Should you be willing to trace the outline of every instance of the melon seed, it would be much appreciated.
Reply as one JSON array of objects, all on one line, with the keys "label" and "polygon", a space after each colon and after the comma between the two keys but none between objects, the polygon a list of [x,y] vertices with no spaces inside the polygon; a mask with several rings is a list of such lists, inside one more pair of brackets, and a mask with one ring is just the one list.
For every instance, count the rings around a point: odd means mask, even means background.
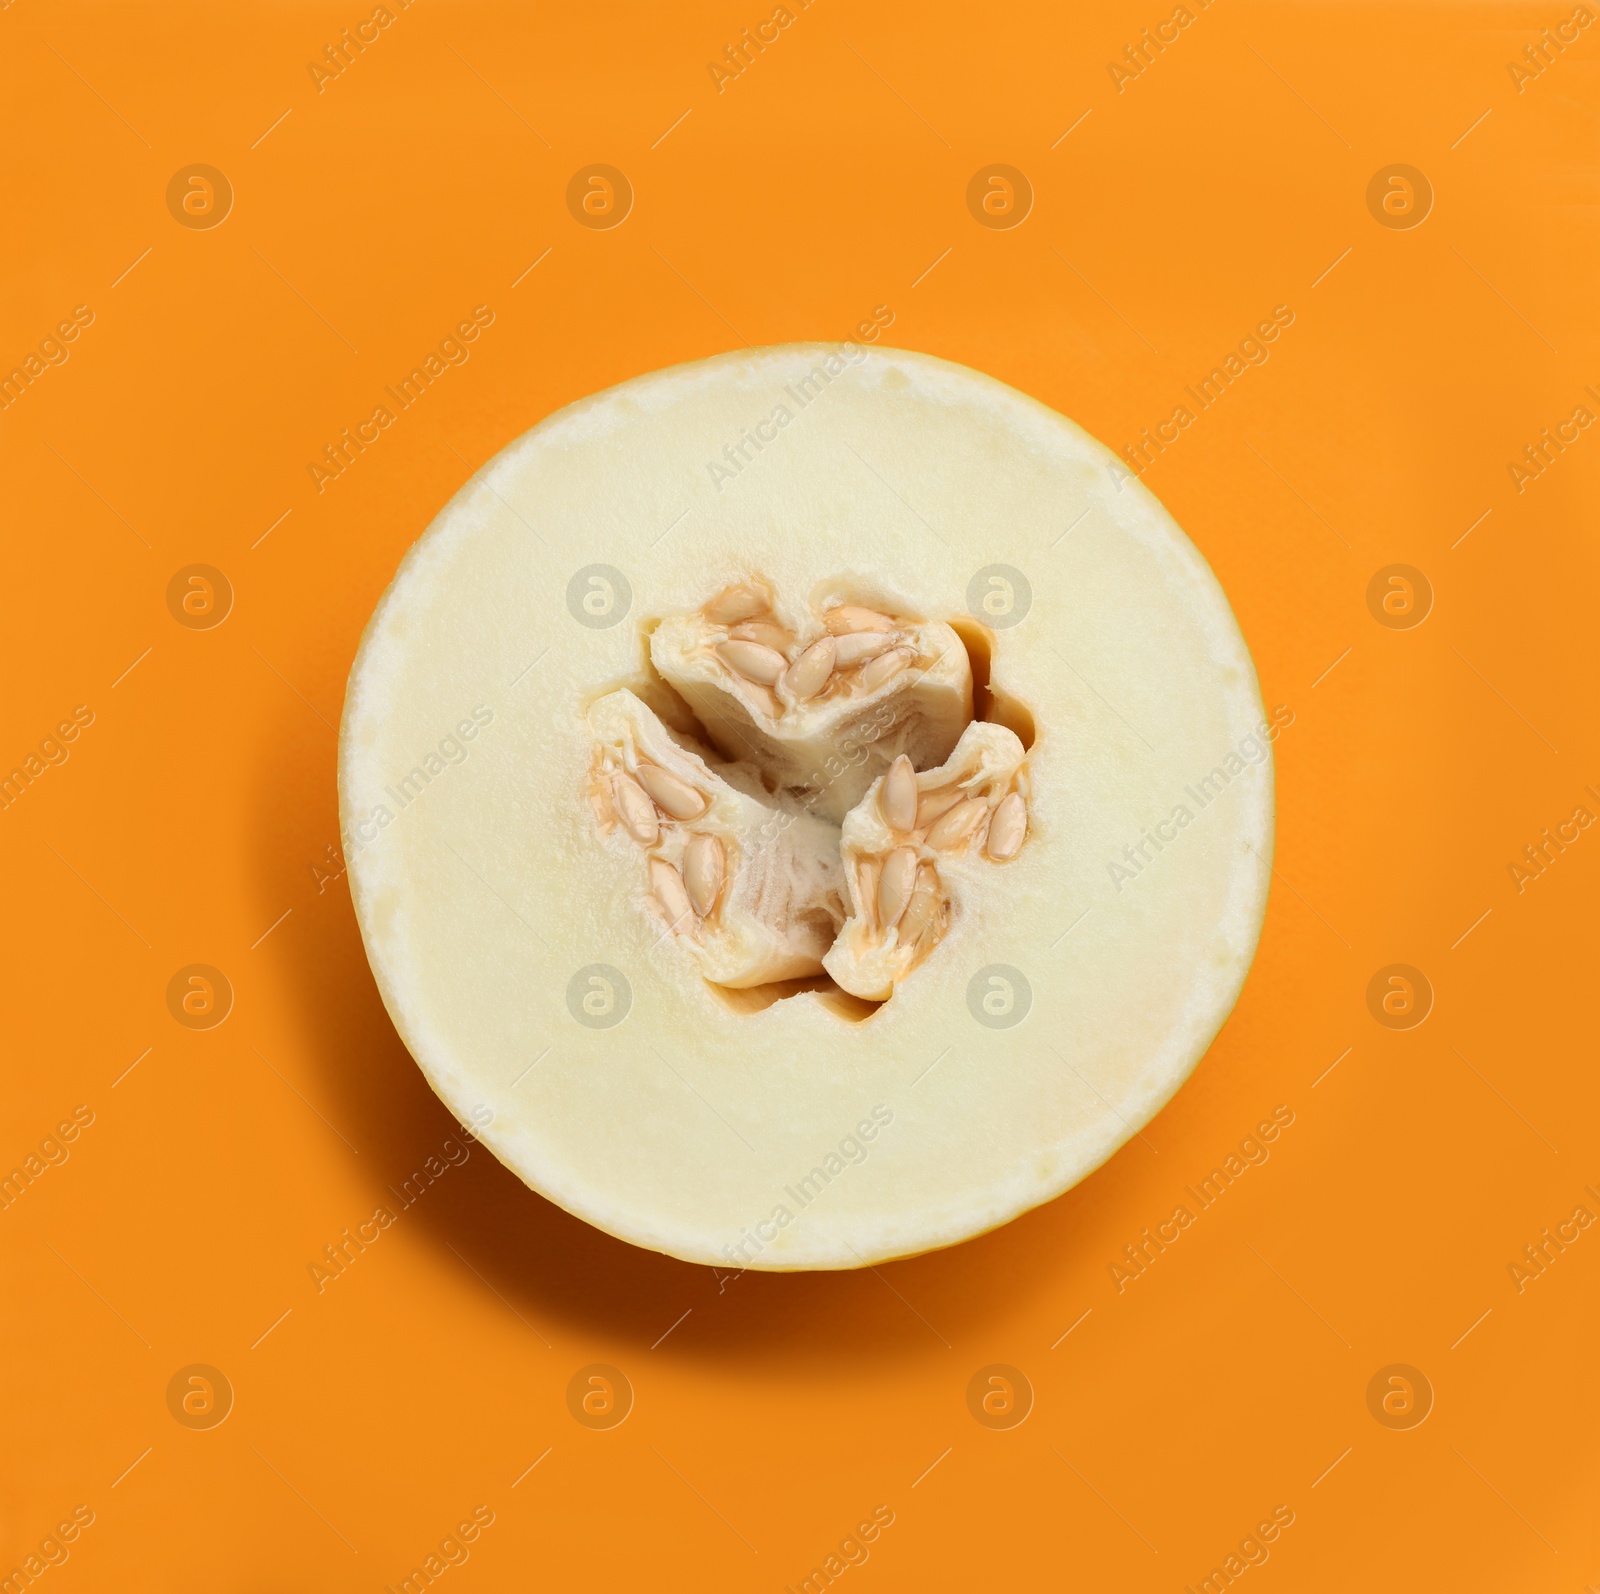
[{"label": "melon seed", "polygon": [[868,691],[876,690],[900,673],[912,663],[914,655],[909,648],[898,647],[873,660],[861,670],[859,678],[862,685]]},{"label": "melon seed", "polygon": [[877,906],[880,925],[886,931],[898,924],[911,899],[916,879],[918,864],[916,849],[908,846],[893,849],[883,863],[877,893]]},{"label": "melon seed", "polygon": [[905,946],[919,941],[935,926],[940,914],[940,905],[937,874],[930,865],[923,864],[917,869],[916,884],[900,925],[900,943]]},{"label": "melon seed", "polygon": [[877,611],[855,605],[840,605],[827,611],[824,617],[830,631],[836,635],[863,632],[886,632],[894,629],[894,621]]},{"label": "melon seed", "polygon": [[753,682],[746,682],[743,688],[744,694],[755,703],[758,708],[770,718],[776,720],[782,714],[782,708],[772,688],[760,685]]},{"label": "melon seed", "polygon": [[754,642],[733,640],[718,644],[714,650],[721,661],[735,673],[751,681],[768,686],[774,685],[785,670],[787,662],[777,650]]},{"label": "melon seed", "polygon": [[717,837],[704,833],[694,833],[689,839],[684,855],[683,876],[689,898],[697,914],[703,918],[711,912],[723,884],[725,873],[725,858],[723,846]]},{"label": "melon seed", "polygon": [[954,806],[963,797],[959,785],[925,793],[920,798],[916,815],[915,828],[925,830]]},{"label": "melon seed", "polygon": [[815,696],[827,682],[834,668],[836,645],[832,636],[822,638],[807,648],[783,674],[782,684],[796,701],[805,701]]},{"label": "melon seed", "polygon": [[659,838],[659,822],[655,807],[637,780],[625,771],[617,771],[612,779],[616,809],[624,827],[634,840],[645,846],[654,845]]},{"label": "melon seed", "polygon": [[933,825],[926,838],[927,845],[936,849],[952,848],[960,844],[976,826],[986,812],[986,805],[979,799],[967,799],[954,807]]},{"label": "melon seed", "polygon": [[998,805],[991,821],[986,846],[987,856],[999,861],[1005,861],[1016,855],[1026,834],[1027,818],[1025,803],[1021,795],[1013,791]]},{"label": "melon seed", "polygon": [[877,657],[893,644],[893,633],[858,632],[841,635],[836,642],[836,666],[842,669],[852,667]]},{"label": "melon seed", "polygon": [[758,620],[741,623],[732,627],[729,634],[734,639],[757,643],[782,652],[789,646],[793,639],[787,630],[775,623],[767,620]]},{"label": "melon seed", "polygon": [[683,820],[699,817],[708,807],[707,799],[692,786],[659,766],[641,763],[638,767],[638,779],[655,803],[672,818]]},{"label": "melon seed", "polygon": [[651,892],[666,914],[674,929],[692,928],[695,921],[693,907],[679,872],[671,863],[659,858],[651,858],[649,868]]},{"label": "melon seed", "polygon": [[708,619],[716,623],[731,625],[767,612],[770,607],[768,596],[759,589],[747,583],[740,583],[726,589],[711,600],[702,611]]},{"label": "melon seed", "polygon": [[881,869],[881,860],[871,857],[863,857],[858,863],[858,900],[860,916],[869,930],[874,927],[876,903]]},{"label": "melon seed", "polygon": [[915,828],[918,805],[918,792],[915,772],[910,759],[904,753],[894,760],[885,776],[880,793],[880,806],[886,822],[897,831],[908,832]]}]

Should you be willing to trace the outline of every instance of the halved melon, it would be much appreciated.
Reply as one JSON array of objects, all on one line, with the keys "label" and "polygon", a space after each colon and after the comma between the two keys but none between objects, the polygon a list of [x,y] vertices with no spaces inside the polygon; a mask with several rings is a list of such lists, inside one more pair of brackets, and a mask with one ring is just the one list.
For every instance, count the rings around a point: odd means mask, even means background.
[{"label": "halved melon", "polygon": [[483,467],[412,550],[370,623],[351,674],[340,747],[341,820],[354,900],[376,981],[401,1036],[449,1108],[534,1189],[610,1234],[696,1262],[768,1269],[848,1268],[947,1245],[989,1229],[1072,1186],[1150,1119],[1194,1067],[1238,996],[1265,911],[1273,828],[1272,738],[1248,652],[1211,570],[1157,502],[1105,449],[1061,416],[977,372],[905,351],[801,345],[722,357],[642,377],[554,414]]}]

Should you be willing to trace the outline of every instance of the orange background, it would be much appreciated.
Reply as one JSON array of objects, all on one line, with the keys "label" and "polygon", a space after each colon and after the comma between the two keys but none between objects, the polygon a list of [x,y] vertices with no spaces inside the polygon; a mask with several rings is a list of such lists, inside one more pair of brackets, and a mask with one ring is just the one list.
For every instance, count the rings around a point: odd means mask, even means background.
[{"label": "orange background", "polygon": [[[495,1514],[447,1586],[779,1589],[796,1585],[880,1504],[895,1514],[848,1588],[1183,1588],[1197,1583],[1280,1503],[1295,1515],[1246,1587],[1576,1590],[1600,1575],[1594,1540],[1594,1310],[1600,1234],[1585,1233],[1520,1292],[1507,1266],[1600,1183],[1592,992],[1600,836],[1580,839],[1520,893],[1507,867],[1600,784],[1594,704],[1596,434],[1586,432],[1520,493],[1506,467],[1600,383],[1594,302],[1598,28],[1520,89],[1506,66],[1571,8],[1212,6],[1120,91],[1106,67],[1171,7],[809,8],[721,92],[706,66],[769,6],[532,10],[418,0],[319,92],[306,65],[371,7],[73,6],[17,0],[0,12],[5,219],[0,363],[17,363],[81,303],[94,322],[0,417],[6,524],[0,767],[22,761],[78,703],[95,714],[70,753],[0,814],[5,893],[3,1169],[18,1165],[80,1104],[95,1121],[0,1217],[6,1284],[0,1573],[82,1504],[95,1513],[50,1589],[380,1589],[403,1579],[478,1505]],[[1278,871],[1259,955],[1233,1019],[1172,1106],[1092,1179],[1000,1232],[946,1252],[855,1274],[727,1277],[627,1247],[554,1209],[478,1149],[319,1295],[308,1265],[435,1151],[452,1126],[386,1020],[336,868],[335,729],[358,634],[403,553],[473,469],[556,407],[642,372],[742,345],[841,337],[886,304],[890,342],[976,366],[1057,407],[1118,448],[1158,421],[1277,304],[1295,323],[1145,477],[1217,569],[1256,657],[1266,701],[1296,711],[1278,745]],[[306,465],[479,303],[497,316],[471,354],[322,494]],[[1280,1103],[1296,1114],[1270,1155],[1120,1294],[1109,1265]],[[567,1380],[596,1361],[623,1369],[637,1402],[621,1427],[593,1432],[568,1415]],[[637,198],[622,226],[581,228],[565,206],[571,174],[598,161],[625,172]],[[1021,169],[1036,197],[1024,225],[984,229],[965,207],[968,179],[993,161]],[[1397,961],[1425,971],[1436,1003],[1420,1028],[1386,1029],[1367,1010],[1371,975]],[[1027,1422],[995,1432],[968,1415],[967,1382],[991,1362],[1020,1368],[1035,1392]],[[1397,161],[1425,172],[1437,197],[1420,227],[1380,227],[1365,199],[1372,174]],[[1389,630],[1367,608],[1370,576],[1397,561],[1424,571],[1435,595],[1425,624]],[[195,961],[227,973],[235,1008],[209,1032],[174,1023],[166,983]],[[221,1426],[192,1430],[168,1414],[167,1383],[193,1362],[221,1369],[236,1398]],[[175,624],[166,585],[195,561],[227,575],[233,611],[212,630]],[[166,186],[193,162],[220,169],[236,196],[221,226],[178,226]],[[1373,1420],[1367,1383],[1394,1362],[1423,1370],[1434,1409],[1407,1431]]]}]

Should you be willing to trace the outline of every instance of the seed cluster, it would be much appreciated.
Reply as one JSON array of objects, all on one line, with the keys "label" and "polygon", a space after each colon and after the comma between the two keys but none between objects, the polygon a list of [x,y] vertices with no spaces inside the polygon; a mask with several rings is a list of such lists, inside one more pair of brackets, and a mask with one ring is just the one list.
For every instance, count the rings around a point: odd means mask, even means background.
[{"label": "seed cluster", "polygon": [[700,610],[707,627],[704,645],[734,680],[742,695],[773,720],[806,704],[839,696],[858,696],[874,692],[919,662],[913,629],[876,610],[848,604],[829,608],[821,618],[827,632],[807,642],[773,617],[771,594],[753,583],[741,583],[723,590]]},{"label": "seed cluster", "polygon": [[878,808],[897,843],[887,851],[862,855],[856,863],[858,915],[876,944],[896,930],[898,946],[914,948],[919,963],[943,935],[950,918],[950,900],[942,886],[936,865],[937,856],[975,851],[997,863],[1007,862],[1019,853],[1027,830],[1026,801],[1013,774],[1002,787],[996,781],[956,782],[922,790],[910,759],[903,754],[896,758],[879,786]]},{"label": "seed cluster", "polygon": [[[680,868],[665,857],[653,854],[648,861],[650,892],[674,929],[687,930],[713,915],[727,877],[727,853],[720,838],[708,832],[689,830]],[[702,818],[709,809],[709,799],[688,782],[660,766],[640,760],[633,772],[618,768],[610,774],[611,797],[618,820],[629,835],[644,848],[655,848],[661,840],[663,819],[681,823]]]},{"label": "seed cluster", "polygon": [[[617,823],[643,851],[649,899],[677,935],[687,938],[701,963],[720,946],[745,935],[753,918],[769,929],[784,931],[809,913],[823,925],[808,967],[833,971],[845,989],[883,994],[927,957],[952,923],[952,898],[940,867],[968,854],[1001,866],[1018,856],[1028,834],[1027,779],[1023,747],[1005,727],[969,721],[951,757],[921,775],[905,750],[892,757],[875,787],[847,815],[844,836],[827,821],[811,842],[813,866],[804,886],[771,891],[771,880],[796,881],[794,858],[776,851],[768,801],[753,820],[747,802],[753,779],[772,794],[774,773],[754,746],[751,759],[714,769],[686,752],[677,773],[659,760],[677,761],[669,738],[656,745],[635,730],[600,749],[591,793],[604,832]],[[866,696],[894,684],[887,696],[898,703],[932,661],[919,658],[916,623],[858,604],[838,603],[795,628],[780,620],[769,588],[753,580],[724,588],[693,616],[687,650],[715,661],[726,686],[774,721],[829,698]],[[654,725],[665,730],[638,700],[622,692]],[[847,890],[855,903],[849,918],[842,899]],[[859,852],[863,821],[872,840]],[[863,806],[875,801],[882,825]]]}]

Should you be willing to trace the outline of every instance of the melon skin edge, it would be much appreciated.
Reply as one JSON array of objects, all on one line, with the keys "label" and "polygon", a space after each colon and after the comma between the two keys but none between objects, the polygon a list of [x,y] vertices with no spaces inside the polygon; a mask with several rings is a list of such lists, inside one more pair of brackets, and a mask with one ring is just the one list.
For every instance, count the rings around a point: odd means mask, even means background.
[{"label": "melon skin edge", "polygon": [[[482,991],[500,992],[518,1069],[553,1035],[559,1052],[532,1097],[499,1055],[500,1039],[462,988],[480,975],[435,976],[440,945],[462,937],[436,928],[458,912],[469,939],[491,915],[538,909],[518,893],[531,852],[470,856],[470,837],[519,790],[523,759],[553,745],[506,692],[511,671],[475,675],[481,638],[524,635],[523,664],[545,646],[573,647],[563,614],[478,585],[469,627],[440,624],[437,612],[465,602],[462,573],[479,543],[516,534],[511,516],[557,535],[522,489],[548,453],[613,461],[626,510],[584,532],[594,562],[624,567],[639,551],[627,528],[652,514],[649,462],[633,470],[627,442],[707,406],[706,441],[733,436],[838,347],[802,345],[727,355],[639,378],[558,411],[481,467],[411,549],[368,624],[351,671],[339,746],[340,819],[354,905],[378,988],[400,1036],[454,1116],[532,1187],[595,1228],[695,1263],[779,1270],[855,1268],[952,1244],[994,1228],[1078,1183],[1157,1113],[1196,1065],[1235,1003],[1255,950],[1267,899],[1273,838],[1273,765],[1252,661],[1211,570],[1153,496],[1101,445],[1061,416],[984,375],[906,350],[856,350],[838,383],[839,415],[796,415],[795,461],[757,459],[780,473],[771,492],[727,511],[755,523],[809,492],[796,461],[843,461],[851,405],[911,405],[915,423],[896,422],[913,453],[922,429],[956,428],[915,478],[979,467],[1037,468],[1065,523],[1085,504],[1102,510],[1069,535],[1066,589],[1114,592],[1119,562],[1132,559],[1150,591],[1129,593],[1133,625],[1180,620],[1191,656],[1170,661],[1174,699],[1199,692],[1189,677],[1209,671],[1206,691],[1164,713],[1159,669],[1131,657],[1086,691],[1072,680],[1091,660],[1062,659],[1057,722],[1041,713],[1040,744],[1089,794],[1038,820],[1052,844],[1085,849],[1069,870],[1072,901],[1093,910],[1083,925],[1116,925],[1110,951],[1073,931],[1065,947],[1089,963],[1145,936],[1176,935],[1183,967],[1134,970],[1159,989],[1160,1023],[1125,1055],[1076,1008],[1064,1025],[1049,1007],[1063,985],[1095,986],[1094,970],[1040,958],[1029,1019],[999,1036],[971,1025],[945,968],[927,991],[961,1045],[926,1082],[948,1093],[932,1113],[914,1062],[890,1078],[881,1058],[836,1065],[825,1089],[752,1017],[730,1033],[772,1056],[749,1099],[718,1098],[723,1127],[691,1103],[741,1079],[715,1066],[686,1080],[640,1075],[635,1119],[626,1093],[603,1096],[622,1052],[608,1043],[633,1034],[632,1069],[646,1026],[573,1034],[558,1000],[522,1005],[536,975],[495,937],[517,933],[511,918],[487,936]],[[1119,891],[1107,884],[1107,865],[1219,761],[1254,738],[1262,753],[1182,838]],[[492,714],[466,755],[423,793],[416,810],[369,840],[373,794],[480,701]],[[773,1236],[770,1212],[800,1180],[878,1107],[894,1115],[863,1154]],[[1030,1061],[1053,1128],[1037,1145],[1026,1141],[1027,1082],[1008,1076],[1006,1039],[1047,1025],[1057,1063]],[[724,526],[678,548],[677,591],[659,593],[662,609],[703,601],[730,535]],[[667,525],[688,496],[709,520],[743,483],[706,485],[710,446],[663,486],[655,526]],[[813,1121],[767,1139],[759,1102],[808,1101],[825,1098]],[[997,509],[992,534],[976,538],[967,566],[1020,562]],[[902,513],[903,570],[883,565],[883,579],[916,585],[923,532]],[[1009,1088],[993,1153],[962,1142],[960,1120],[982,1137],[984,1105]],[[586,1090],[599,1085],[621,1149],[585,1128]],[[634,985],[635,1018],[667,988],[646,963]],[[905,1038],[886,1009],[869,1021],[887,1054]],[[672,1157],[704,1163],[680,1208]],[[1203,901],[1161,915],[1203,864]],[[1095,701],[1109,684],[1136,718],[1107,717]],[[595,674],[594,693],[627,678],[621,625],[613,675]],[[1210,739],[1165,753],[1197,714]],[[414,648],[431,625],[442,640],[422,672]],[[663,582],[634,584],[635,612],[655,602]],[[590,557],[563,551],[557,586]],[[797,1031],[799,1042],[826,1047],[827,1024]],[[996,683],[1008,663],[1008,634],[996,632]],[[1051,602],[1049,580],[1035,578],[1035,607]],[[754,1162],[725,1138],[728,1127],[755,1150]],[[1099,980],[1116,997],[1141,983]],[[981,905],[1000,926],[1005,902]],[[965,615],[951,587],[948,617]]]}]

